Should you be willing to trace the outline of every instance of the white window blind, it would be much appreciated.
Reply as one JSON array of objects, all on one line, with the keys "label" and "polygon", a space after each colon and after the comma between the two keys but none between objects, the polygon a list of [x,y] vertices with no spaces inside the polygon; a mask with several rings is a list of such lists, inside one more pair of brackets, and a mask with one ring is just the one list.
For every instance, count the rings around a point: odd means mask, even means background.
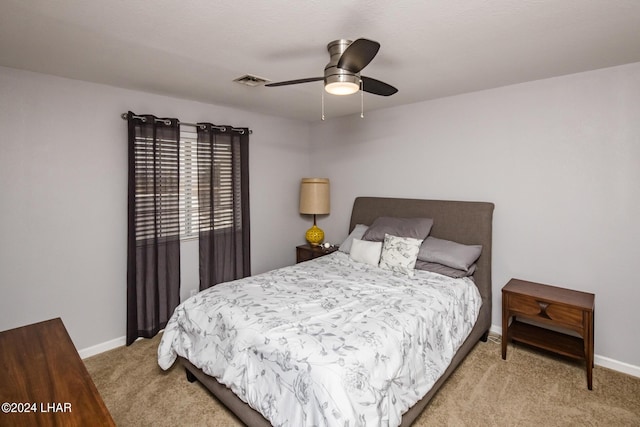
[{"label": "white window blind", "polygon": [[[199,182],[202,192],[200,199],[200,209],[199,220],[203,229],[218,230],[234,227],[240,231],[241,225],[241,213],[239,208],[241,197],[239,180],[240,160],[239,147],[233,150],[234,139],[231,135],[217,134],[212,145],[205,141],[198,146],[199,176]],[[237,177],[233,178],[235,169]],[[212,163],[214,168],[209,168]],[[212,185],[213,191],[209,192]]]},{"label": "white window blind", "polygon": [[[177,163],[177,156],[175,143],[169,139],[157,138],[157,144],[154,150],[153,139],[144,132],[136,133],[135,150],[136,220],[136,240],[143,241],[156,236],[161,238],[178,235],[180,231],[176,218],[179,214],[179,209],[177,197],[179,190],[179,181]],[[163,213],[158,216],[158,211]]]},{"label": "white window blind", "polygon": [[[235,223],[239,229],[241,222],[241,216],[240,209],[234,209],[234,204],[240,200],[239,183],[240,175],[233,177],[234,165],[239,170],[240,155],[234,155],[231,138],[218,138],[213,145],[213,152],[208,144],[202,144],[198,145],[195,127],[187,126],[181,126],[180,139],[180,230],[182,239],[197,238],[199,229],[208,230],[218,230],[233,227]],[[213,184],[213,201],[209,196],[209,186]],[[203,193],[199,200],[198,195],[199,185]],[[213,172],[206,166],[213,162]],[[200,176],[197,174],[200,167]],[[199,164],[199,158],[203,164]]]},{"label": "white window blind", "polygon": [[179,146],[180,156],[180,195],[179,199],[180,213],[180,231],[181,239],[197,238],[199,227],[199,220],[197,158],[196,152],[197,142],[197,135],[194,127],[190,126],[180,126],[180,142]]},{"label": "white window blind", "polygon": [[[240,171],[240,160],[239,149],[233,150],[233,137],[218,137],[212,147],[207,143],[198,145],[196,129],[193,125],[180,126],[180,140],[178,145],[179,167],[175,170],[175,160],[176,150],[175,143],[161,140],[156,150],[160,150],[161,160],[154,165],[161,168],[154,175],[153,146],[150,139],[138,134],[136,144],[136,169],[145,170],[136,181],[136,205],[140,215],[137,221],[137,241],[154,237],[156,227],[161,228],[158,237],[174,236],[179,233],[181,240],[197,238],[200,229],[207,230],[219,230],[235,226],[240,231],[242,222],[241,209],[234,209],[234,203],[240,204],[240,173],[234,178],[234,169]],[[155,205],[162,205],[161,215],[156,217]],[[210,185],[213,185],[213,201],[209,192]],[[200,183],[203,193],[199,199],[198,192]],[[174,224],[177,215],[179,225]],[[213,162],[213,171],[209,167]],[[198,158],[202,159],[199,165]],[[177,175],[179,169],[179,180]]]}]

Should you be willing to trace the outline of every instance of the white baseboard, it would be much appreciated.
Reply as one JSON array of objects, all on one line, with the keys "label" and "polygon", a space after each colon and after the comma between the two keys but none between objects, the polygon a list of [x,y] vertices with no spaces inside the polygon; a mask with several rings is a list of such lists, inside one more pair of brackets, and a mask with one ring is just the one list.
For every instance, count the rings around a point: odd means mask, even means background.
[{"label": "white baseboard", "polygon": [[502,329],[500,326],[494,325],[492,324],[490,328],[490,332],[500,336],[502,336]]},{"label": "white baseboard", "polygon": [[595,365],[603,367],[620,372],[640,378],[640,367],[615,360],[607,357],[601,356],[596,354],[594,357],[594,361]]},{"label": "white baseboard", "polygon": [[[640,378],[640,366],[633,365],[606,357],[595,354],[594,357],[594,363],[595,365],[603,367]],[[502,328],[496,325],[492,325],[490,329],[491,333],[502,336]]]},{"label": "white baseboard", "polygon": [[126,338],[127,337],[123,336],[100,344],[98,344],[78,351],[78,352],[82,360],[92,356],[126,345]]}]

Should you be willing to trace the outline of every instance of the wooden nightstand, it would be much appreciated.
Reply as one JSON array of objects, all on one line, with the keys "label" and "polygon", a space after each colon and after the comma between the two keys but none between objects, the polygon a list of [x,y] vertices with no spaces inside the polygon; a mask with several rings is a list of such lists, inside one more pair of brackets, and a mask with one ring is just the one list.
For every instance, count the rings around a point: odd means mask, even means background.
[{"label": "wooden nightstand", "polygon": [[338,246],[331,246],[330,248],[326,249],[321,246],[311,246],[308,244],[296,246],[296,262],[298,263],[320,257],[329,254],[338,250]]},{"label": "wooden nightstand", "polygon": [[[585,360],[586,366],[588,390],[592,390],[592,374],[594,359],[594,294],[515,279],[511,279],[502,289],[502,358],[506,360],[507,345],[509,340],[520,342],[576,359]],[[520,318],[533,321],[535,325],[519,321]],[[513,322],[509,323],[513,316]]]}]

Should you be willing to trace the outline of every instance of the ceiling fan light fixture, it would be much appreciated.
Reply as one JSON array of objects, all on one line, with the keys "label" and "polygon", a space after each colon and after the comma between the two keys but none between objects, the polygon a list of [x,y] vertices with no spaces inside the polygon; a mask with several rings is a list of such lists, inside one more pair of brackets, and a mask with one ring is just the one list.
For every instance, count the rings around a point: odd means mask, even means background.
[{"label": "ceiling fan light fixture", "polygon": [[337,82],[333,83],[330,83],[325,86],[325,90],[329,93],[335,95],[350,95],[356,93],[359,89],[359,85],[355,83],[349,82]]},{"label": "ceiling fan light fixture", "polygon": [[325,79],[325,90],[329,93],[335,95],[350,95],[355,93],[360,90],[360,80],[358,76],[354,75],[347,75],[344,74],[340,75],[334,75],[330,76]]}]

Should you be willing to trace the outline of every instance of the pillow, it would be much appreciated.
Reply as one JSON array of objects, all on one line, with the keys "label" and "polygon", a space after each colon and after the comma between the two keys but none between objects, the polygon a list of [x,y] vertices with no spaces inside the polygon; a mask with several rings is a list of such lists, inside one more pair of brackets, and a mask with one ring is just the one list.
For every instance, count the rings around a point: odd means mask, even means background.
[{"label": "pillow", "polygon": [[339,250],[343,252],[348,254],[351,249],[353,239],[362,239],[362,237],[368,228],[368,226],[361,224],[357,224],[349,235],[342,243],[339,247]]},{"label": "pillow", "polygon": [[382,242],[371,242],[358,239],[353,239],[349,257],[355,261],[377,266],[380,259],[382,247]]},{"label": "pillow", "polygon": [[482,245],[466,245],[447,240],[431,237],[427,237],[422,244],[418,256],[419,260],[435,263],[442,264],[449,267],[460,270],[469,271],[470,266],[474,264],[481,254],[482,249]]},{"label": "pillow", "polygon": [[380,265],[381,268],[413,276],[414,274],[414,269],[422,240],[413,238],[401,237],[385,234],[379,266]]},{"label": "pillow", "polygon": [[416,261],[415,270],[421,270],[441,274],[450,277],[455,278],[459,278],[472,276],[476,269],[476,264],[474,264],[470,267],[468,271],[460,270],[452,268],[442,264],[427,262],[419,259]]},{"label": "pillow", "polygon": [[378,217],[368,229],[362,238],[363,240],[376,241],[383,241],[386,234],[399,237],[407,237],[422,240],[427,237],[433,224],[433,220],[429,218],[407,218],[385,217]]}]

